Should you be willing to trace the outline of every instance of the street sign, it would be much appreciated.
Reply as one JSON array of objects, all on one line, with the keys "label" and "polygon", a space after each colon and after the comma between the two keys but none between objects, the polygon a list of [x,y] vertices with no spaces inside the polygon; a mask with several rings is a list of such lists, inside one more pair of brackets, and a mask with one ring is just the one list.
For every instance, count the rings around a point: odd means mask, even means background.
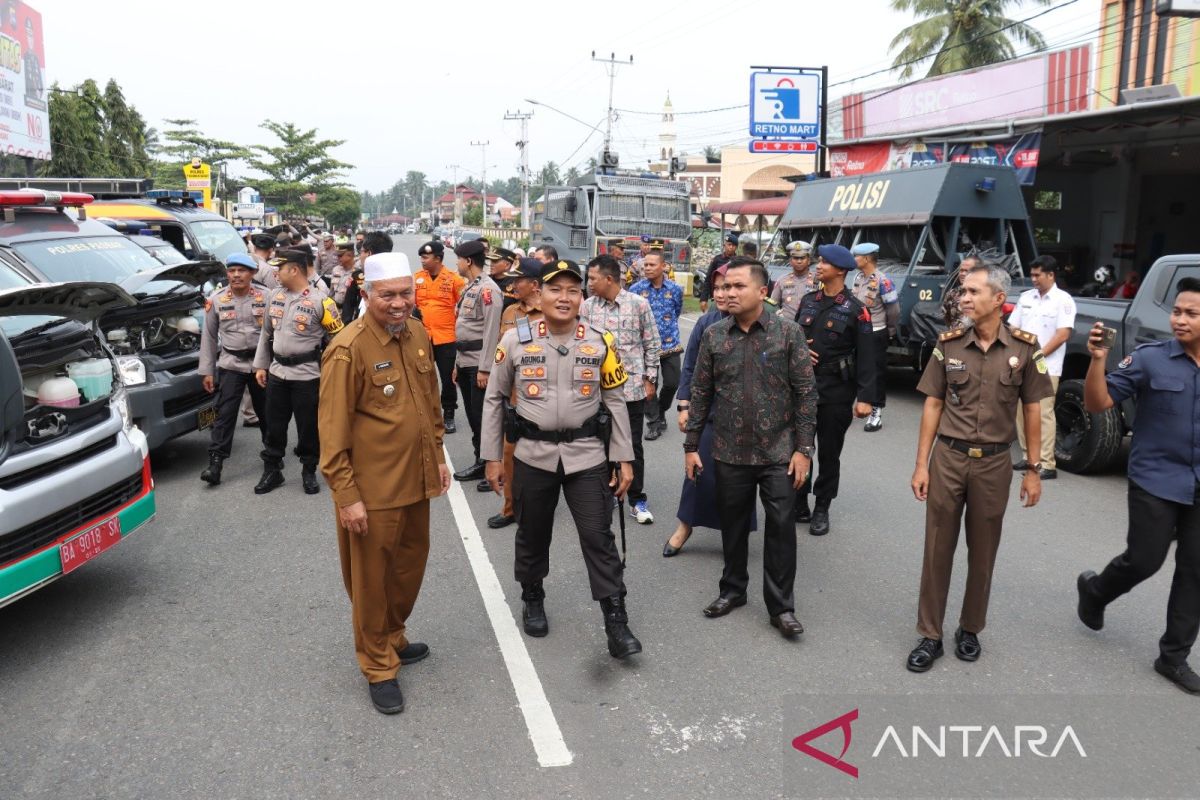
[{"label": "street sign", "polygon": [[237,219],[252,220],[262,219],[265,213],[265,204],[260,202],[239,203],[234,204],[233,217]]},{"label": "street sign", "polygon": [[811,72],[785,71],[756,71],[751,73],[750,88],[750,136],[754,138],[787,139],[817,139],[820,135],[820,121],[821,81],[819,75]]},{"label": "street sign", "polygon": [[819,152],[819,144],[814,141],[786,141],[764,140],[751,140],[749,144],[749,153],[792,153],[815,154]]},{"label": "street sign", "polygon": [[190,164],[184,166],[183,169],[187,190],[199,190],[203,192],[203,206],[211,210],[211,167],[207,164],[202,163],[199,158],[193,158]]}]

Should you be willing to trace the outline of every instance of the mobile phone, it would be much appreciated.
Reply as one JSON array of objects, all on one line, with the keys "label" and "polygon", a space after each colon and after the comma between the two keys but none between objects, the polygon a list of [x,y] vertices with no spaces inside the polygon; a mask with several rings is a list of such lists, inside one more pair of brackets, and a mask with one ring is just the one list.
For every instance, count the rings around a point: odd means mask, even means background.
[{"label": "mobile phone", "polygon": [[1102,326],[1101,333],[1100,348],[1111,350],[1116,345],[1117,330],[1107,326]]}]

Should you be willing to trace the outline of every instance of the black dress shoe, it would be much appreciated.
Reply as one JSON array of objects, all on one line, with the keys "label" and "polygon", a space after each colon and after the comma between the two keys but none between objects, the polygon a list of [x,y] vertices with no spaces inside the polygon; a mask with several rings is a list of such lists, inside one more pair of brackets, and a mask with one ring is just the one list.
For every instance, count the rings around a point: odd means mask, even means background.
[{"label": "black dress shoe", "polygon": [[1191,694],[1200,694],[1200,676],[1191,669],[1188,664],[1172,665],[1165,663],[1160,656],[1154,663],[1155,671],[1172,681],[1183,690]]},{"label": "black dress shoe", "polygon": [[1103,629],[1105,605],[1095,594],[1092,587],[1094,581],[1097,577],[1095,572],[1088,570],[1081,573],[1077,579],[1078,602],[1077,611],[1078,616],[1082,623],[1091,630],[1098,631]]},{"label": "black dress shoe", "polygon": [[1039,471],[1039,476],[1041,480],[1054,480],[1057,478],[1058,474],[1056,469],[1046,469],[1044,468]]},{"label": "black dress shoe", "polygon": [[317,494],[319,491],[319,483],[315,471],[305,470],[302,473],[302,481],[303,489],[306,494]]},{"label": "black dress shoe", "polygon": [[810,523],[812,517],[812,513],[810,509],[807,505],[797,507],[794,514],[794,518],[797,523]]},{"label": "black dress shoe", "polygon": [[515,522],[515,517],[511,515],[499,514],[491,517],[487,520],[487,526],[491,529],[500,529],[512,524]]},{"label": "black dress shoe", "polygon": [[1029,462],[1024,459],[1012,465],[1013,471],[1019,472],[1027,470],[1029,466]]},{"label": "black dress shoe", "polygon": [[257,420],[244,420],[242,426],[242,427],[247,428],[259,428],[261,423]]},{"label": "black dress shoe", "polygon": [[402,665],[409,665],[424,660],[430,654],[430,649],[427,644],[419,642],[410,642],[402,649],[397,651],[400,661]]},{"label": "black dress shoe", "polygon": [[793,612],[787,611],[775,616],[770,617],[770,622],[773,627],[777,628],[783,637],[791,639],[804,633],[803,625],[796,618]]},{"label": "black dress shoe", "polygon": [[404,711],[404,699],[395,678],[377,683],[369,683],[369,691],[372,703],[377,711],[384,714],[395,714]]},{"label": "black dress shoe", "polygon": [[909,654],[906,665],[909,671],[921,673],[928,671],[936,660],[944,654],[942,641],[923,637],[917,647]]},{"label": "black dress shoe", "polygon": [[955,634],[956,649],[955,650],[956,657],[963,661],[972,662],[977,661],[981,654],[982,648],[977,636],[977,634],[967,631],[959,627]]},{"label": "black dress shoe", "polygon": [[261,479],[254,488],[254,494],[266,494],[284,484],[284,477],[281,471],[276,468],[265,468]]},{"label": "black dress shoe", "polygon": [[830,530],[830,525],[828,509],[817,508],[812,512],[809,529],[809,534],[816,536],[822,536],[828,534]]},{"label": "black dress shoe", "polygon": [[471,465],[459,470],[453,474],[454,479],[458,481],[464,482],[481,479],[484,475],[485,471],[485,465],[483,461],[478,461]]},{"label": "black dress shoe", "polygon": [[457,429],[455,421],[453,417],[448,416],[444,418],[444,432],[446,435],[455,433]]},{"label": "black dress shoe", "polygon": [[745,595],[729,596],[721,595],[710,604],[703,609],[703,613],[706,617],[713,618],[721,617],[731,612],[734,609],[746,605],[747,599]]},{"label": "black dress shoe", "polygon": [[490,482],[485,479],[478,482],[476,488],[477,492],[483,493],[493,491]]}]

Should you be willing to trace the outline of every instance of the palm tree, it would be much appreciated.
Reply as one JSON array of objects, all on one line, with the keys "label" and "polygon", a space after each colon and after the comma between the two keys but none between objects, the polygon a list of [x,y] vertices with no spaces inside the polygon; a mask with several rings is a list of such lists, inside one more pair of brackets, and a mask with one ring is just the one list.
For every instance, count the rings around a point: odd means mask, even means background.
[{"label": "palm tree", "polygon": [[[889,45],[889,51],[903,45],[893,61],[893,68],[902,68],[901,78],[909,78],[914,74],[919,63],[932,58],[926,78],[1000,62],[1015,57],[1018,43],[1036,48],[1045,48],[1045,40],[1035,28],[1022,22],[1009,19],[1005,14],[1008,7],[1022,4],[1019,0],[891,0],[892,8],[899,11],[911,11],[919,20],[899,32]],[[1046,5],[1052,0],[1033,0],[1039,4]]]}]

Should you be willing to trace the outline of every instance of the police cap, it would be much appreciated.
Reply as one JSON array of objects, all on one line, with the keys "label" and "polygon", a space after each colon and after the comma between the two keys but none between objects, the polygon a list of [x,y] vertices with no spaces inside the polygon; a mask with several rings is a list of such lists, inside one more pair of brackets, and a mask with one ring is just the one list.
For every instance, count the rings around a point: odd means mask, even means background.
[{"label": "police cap", "polygon": [[309,256],[310,255],[297,248],[291,249],[284,249],[277,251],[276,256],[268,264],[278,267],[288,263],[307,267]]},{"label": "police cap", "polygon": [[494,248],[487,253],[486,259],[489,261],[505,261],[514,262],[517,257],[514,252],[505,248]]},{"label": "police cap", "polygon": [[739,243],[739,235],[735,232],[728,232],[724,238],[724,242],[736,245]]},{"label": "police cap", "polygon": [[786,249],[790,255],[811,255],[813,247],[809,242],[801,240],[797,240],[787,244]]},{"label": "police cap", "polygon": [[544,270],[543,264],[536,259],[528,257],[522,257],[512,268],[507,271],[503,277],[510,278],[529,278],[541,281]]},{"label": "police cap", "polygon": [[582,284],[583,278],[581,274],[577,263],[569,260],[561,260],[551,266],[546,266],[540,280],[543,284],[548,283],[564,275],[574,279]]},{"label": "police cap", "polygon": [[464,242],[454,249],[456,256],[466,259],[478,257],[486,253],[487,249],[487,245],[485,241],[477,239]]},{"label": "police cap", "polygon": [[857,266],[852,254],[848,249],[843,246],[834,244],[819,245],[818,252],[819,257],[834,267],[845,270],[849,270],[853,269]]},{"label": "police cap", "polygon": [[874,255],[878,252],[880,248],[878,244],[867,242],[863,242],[854,246],[850,251],[853,256],[859,256]]},{"label": "police cap", "polygon": [[649,240],[648,244],[651,251],[661,251],[665,249],[665,241],[660,238],[653,238]]},{"label": "police cap", "polygon": [[433,240],[421,246],[418,251],[418,255],[433,255],[440,259],[443,257],[445,248],[443,243],[437,239]]},{"label": "police cap", "polygon": [[257,271],[258,265],[252,257],[244,253],[234,253],[225,260],[226,269],[243,268],[252,271]]},{"label": "police cap", "polygon": [[623,239],[616,238],[608,240],[607,245],[610,249],[616,247],[618,247],[624,250],[626,245]]}]

